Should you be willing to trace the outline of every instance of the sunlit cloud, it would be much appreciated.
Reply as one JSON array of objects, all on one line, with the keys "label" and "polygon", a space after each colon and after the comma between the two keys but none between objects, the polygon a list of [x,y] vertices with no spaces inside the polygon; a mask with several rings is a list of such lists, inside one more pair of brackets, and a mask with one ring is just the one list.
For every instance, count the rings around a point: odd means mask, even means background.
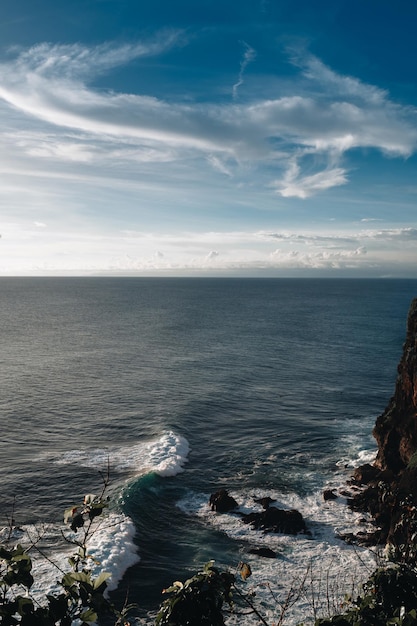
[{"label": "sunlit cloud", "polygon": [[[179,46],[193,45],[182,31],[164,31],[141,43],[125,45],[107,43],[95,46],[40,44],[29,49],[13,48],[0,64],[0,160],[2,213],[0,256],[0,273],[73,272],[209,271],[296,270],[302,268],[347,269],[387,273],[385,264],[415,266],[417,230],[402,223],[398,229],[380,217],[373,203],[342,224],[337,220],[327,229],[338,209],[329,208],[327,216],[310,229],[293,227],[314,198],[329,197],[343,187],[350,189],[355,173],[349,156],[363,150],[378,152],[378,158],[407,159],[417,150],[417,109],[394,102],[388,92],[353,77],[340,75],[317,58],[303,52],[288,58],[294,67],[292,80],[280,92],[278,79],[270,85],[267,77],[257,77],[263,88],[255,91],[246,74],[249,64],[258,59],[253,48],[245,43],[239,73],[230,96],[230,73],[222,98],[194,94],[191,87],[186,94],[156,97],[147,83],[135,83],[133,94],[102,87],[106,72],[149,57],[159,57]],[[352,223],[367,225],[369,230],[353,230]],[[298,215],[291,221],[293,207],[298,207]],[[294,225],[279,229],[286,220]],[[370,229],[372,221],[382,227]]]},{"label": "sunlit cloud", "polygon": [[299,176],[300,167],[296,166],[295,168],[290,168],[284,176],[282,180],[276,182],[277,192],[284,197],[296,197],[304,199],[321,191],[337,186],[345,184],[348,180],[345,171],[341,168],[328,169],[308,176]]},{"label": "sunlit cloud", "polygon": [[376,240],[406,243],[407,242],[413,242],[417,240],[417,228],[407,228],[387,229],[376,231],[368,231],[362,236],[372,239]]},{"label": "sunlit cloud", "polygon": [[63,233],[37,224],[24,228],[16,224],[0,224],[0,228],[4,235],[0,247],[0,273],[47,274],[51,272],[133,273],[190,271],[195,272],[245,272],[262,269],[273,272],[286,270],[295,271],[309,269],[313,270],[370,272],[374,275],[386,274],[388,258],[392,269],[406,265],[411,272],[417,260],[415,241],[417,237],[416,229],[407,229],[352,232],[349,236],[303,232],[270,233],[261,231],[199,232],[188,231],[162,235],[158,233],[133,231],[94,236],[86,233],[72,232]]},{"label": "sunlit cloud", "polygon": [[[308,198],[349,182],[348,170],[339,163],[342,156],[353,148],[374,148],[392,156],[408,156],[416,149],[417,135],[414,110],[392,103],[386,92],[349,77],[339,76],[315,57],[306,57],[302,72],[315,86],[311,96],[303,94],[260,100],[255,96],[246,104],[230,103],[164,101],[146,93],[140,95],[94,90],[89,84],[98,74],[146,55],[156,55],[184,41],[182,33],[159,34],[155,41],[134,45],[113,47],[109,44],[88,48],[78,45],[52,46],[45,43],[17,53],[1,65],[0,97],[16,110],[48,124],[44,137],[32,142],[29,133],[16,138],[17,146],[29,157],[84,163],[94,163],[105,157],[143,162],[164,162],[182,157],[185,151],[191,151],[205,159],[219,172],[231,177],[233,168],[244,162],[255,167],[267,165],[279,174],[270,183],[282,197]],[[239,79],[234,88],[235,94],[243,81],[243,73],[256,56],[254,50],[246,44]],[[317,171],[305,168],[305,158],[320,155]],[[278,140],[281,150],[273,149]],[[51,127],[56,128],[52,137]]]}]

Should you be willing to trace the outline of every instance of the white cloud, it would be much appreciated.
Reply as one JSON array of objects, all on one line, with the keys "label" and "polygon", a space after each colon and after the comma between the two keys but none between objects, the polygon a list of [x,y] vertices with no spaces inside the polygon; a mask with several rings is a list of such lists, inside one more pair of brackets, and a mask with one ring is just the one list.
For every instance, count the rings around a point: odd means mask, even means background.
[{"label": "white cloud", "polygon": [[214,155],[208,155],[207,160],[214,169],[229,177],[232,177],[232,173],[230,169],[223,161],[223,160],[218,157]]},{"label": "white cloud", "polygon": [[330,91],[337,97],[341,97],[351,99],[355,99],[359,102],[368,101],[371,105],[382,106],[389,96],[388,92],[373,85],[366,84],[354,77],[338,74],[313,55],[304,54],[293,57],[293,61],[303,69],[304,75],[311,80],[328,86]]},{"label": "white cloud", "polygon": [[405,228],[387,229],[376,231],[367,231],[363,233],[363,237],[375,240],[382,240],[388,242],[388,241],[404,243],[409,242],[413,242],[417,240],[417,228],[407,227],[409,228]]},{"label": "white cloud", "polygon": [[[252,166],[256,171],[265,166],[276,173],[273,185],[282,197],[307,198],[349,182],[348,172],[341,162],[342,156],[352,148],[374,148],[390,156],[409,156],[417,147],[417,132],[415,110],[392,103],[386,92],[353,78],[338,75],[316,58],[307,56],[301,69],[314,87],[307,97],[294,81],[294,95],[260,100],[255,93],[247,104],[181,101],[164,101],[146,93],[140,95],[92,89],[90,82],[98,74],[137,58],[158,54],[182,42],[183,34],[173,32],[158,35],[154,41],[117,47],[105,44],[90,48],[77,45],[38,45],[2,62],[0,69],[0,97],[9,104],[10,124],[14,125],[11,111],[20,111],[27,123],[47,124],[33,134],[44,133],[44,138],[34,143],[27,132],[16,138],[16,145],[29,157],[88,164],[107,159],[157,163],[199,158],[208,161],[215,170],[231,178],[235,168]],[[235,85],[235,92],[242,83],[244,70],[255,57],[255,51],[246,44],[239,81]],[[306,157],[318,157],[313,171],[304,164]],[[13,128],[2,136],[6,144],[14,133]]]},{"label": "white cloud", "polygon": [[245,48],[244,52],[243,57],[240,64],[240,70],[237,82],[233,86],[232,93],[233,91],[233,97],[235,100],[238,96],[238,89],[243,85],[244,81],[244,74],[249,64],[255,60],[256,56],[256,51],[250,46],[247,43],[243,42],[244,48]]},{"label": "white cloud", "polygon": [[52,229],[32,228],[10,223],[0,225],[0,231],[4,233],[0,247],[0,274],[14,273],[42,274],[50,271],[79,273],[85,271],[93,273],[110,272],[126,273],[167,272],[179,273],[183,271],[202,272],[213,270],[221,272],[284,271],[315,270],[325,272],[346,271],[384,275],[389,268],[414,273],[417,262],[416,237],[415,229],[404,229],[380,231],[359,231],[343,237],[330,231],[326,234],[307,232],[270,233],[250,231],[210,232],[183,232],[171,235],[146,232],[120,233],[101,235],[73,232],[61,232]]},{"label": "white cloud", "polygon": [[277,192],[284,197],[296,197],[304,199],[318,192],[323,191],[332,187],[343,185],[347,182],[346,172],[341,168],[328,169],[309,176],[297,176],[299,170],[298,166],[296,169],[290,168],[281,182],[277,181]]},{"label": "white cloud", "polygon": [[[364,231],[337,230],[338,220],[326,232],[322,215],[312,230],[281,228],[285,223],[293,225],[303,209],[320,206],[309,199],[351,182],[348,151],[371,148],[385,156],[405,158],[417,150],[416,109],[391,102],[388,93],[353,77],[339,75],[312,56],[298,57],[299,72],[291,81],[291,92],[280,93],[258,74],[262,89],[252,92],[245,83],[245,99],[204,100],[201,94],[163,100],[154,96],[145,84],[135,84],[135,93],[122,93],[93,86],[97,75],[131,61],[164,52],[184,42],[184,34],[166,32],[145,43],[118,47],[109,43],[94,47],[42,44],[27,50],[14,50],[0,63],[0,169],[3,179],[0,195],[3,209],[1,218],[0,273],[56,271],[177,271],[234,270],[322,268],[382,271],[384,265],[416,267],[416,229],[412,227],[391,228],[396,222],[381,221],[391,227]],[[234,91],[239,96],[248,64],[256,58],[253,49],[246,45]],[[362,215],[378,215],[379,205],[371,198]],[[332,216],[337,215],[338,207],[327,207]],[[363,222],[380,218],[366,217]],[[358,199],[355,208],[365,201]]]},{"label": "white cloud", "polygon": [[354,269],[358,267],[363,256],[367,254],[366,249],[361,247],[353,250],[340,252],[325,251],[317,252],[307,252],[291,251],[287,252],[279,249],[275,250],[271,255],[271,259],[273,264],[279,267],[289,269],[324,269],[328,270],[341,269]]}]

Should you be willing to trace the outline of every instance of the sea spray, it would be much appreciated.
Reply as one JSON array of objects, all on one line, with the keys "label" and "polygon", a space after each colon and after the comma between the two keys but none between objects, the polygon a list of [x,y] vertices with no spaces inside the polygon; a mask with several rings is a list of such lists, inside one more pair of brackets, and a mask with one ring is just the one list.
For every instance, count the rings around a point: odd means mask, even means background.
[{"label": "sea spray", "polygon": [[[304,587],[295,605],[288,608],[287,623],[312,622],[315,617],[330,615],[339,609],[345,595],[353,593],[368,576],[375,566],[375,554],[369,550],[349,545],[337,538],[338,534],[354,529],[358,531],[358,525],[367,523],[363,516],[350,511],[343,496],[331,501],[324,501],[322,491],[318,491],[306,497],[302,497],[294,493],[285,494],[278,492],[253,489],[249,491],[234,491],[230,493],[240,505],[234,513],[218,514],[212,511],[208,502],[208,494],[190,492],[176,504],[182,511],[201,520],[204,525],[210,526],[227,536],[240,545],[241,558],[249,563],[253,574],[248,585],[256,594],[256,602],[269,622],[276,622],[280,610],[279,603],[285,604],[286,598],[297,586]],[[259,531],[242,522],[240,514],[263,509],[256,501],[267,495],[275,500],[272,506],[285,509],[297,509],[302,513],[310,533],[293,536]],[[252,549],[266,548],[275,553],[276,558],[261,558],[251,553]],[[245,625],[252,621],[245,617]],[[233,563],[223,565],[233,568]]]},{"label": "sea spray", "polygon": [[54,463],[65,465],[78,465],[98,469],[109,466],[112,471],[140,474],[154,472],[162,476],[173,476],[182,471],[189,453],[189,445],[187,439],[171,431],[168,431],[149,441],[140,441],[128,446],[109,446],[105,448],[84,448],[71,450],[55,458],[48,452],[48,456]]}]

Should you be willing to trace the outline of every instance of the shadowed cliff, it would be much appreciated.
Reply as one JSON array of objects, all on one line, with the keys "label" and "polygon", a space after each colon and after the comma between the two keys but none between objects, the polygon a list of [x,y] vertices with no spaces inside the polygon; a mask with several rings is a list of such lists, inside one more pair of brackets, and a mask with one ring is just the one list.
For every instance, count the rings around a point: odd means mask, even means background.
[{"label": "shadowed cliff", "polygon": [[408,562],[417,558],[417,548],[413,539],[417,529],[417,297],[412,302],[408,313],[406,338],[403,348],[403,352],[398,368],[395,392],[383,414],[377,418],[373,433],[379,446],[374,466],[367,465],[357,468],[352,481],[365,488],[352,498],[350,505],[355,510],[368,511],[372,516],[376,527],[376,531],[360,538],[360,542],[368,545],[389,543],[396,554],[397,560]]},{"label": "shadowed cliff", "polygon": [[390,470],[395,473],[399,473],[406,468],[417,449],[417,297],[411,303],[407,321],[407,332],[401,360],[399,364],[395,392],[383,414],[377,420],[373,433],[378,444],[378,452],[375,464],[378,468]]}]

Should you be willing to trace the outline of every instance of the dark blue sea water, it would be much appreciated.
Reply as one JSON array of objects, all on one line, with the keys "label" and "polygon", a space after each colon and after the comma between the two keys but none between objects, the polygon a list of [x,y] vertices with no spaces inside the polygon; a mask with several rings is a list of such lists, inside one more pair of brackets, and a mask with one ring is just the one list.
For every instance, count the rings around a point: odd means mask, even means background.
[{"label": "dark blue sea water", "polygon": [[[114,571],[114,599],[124,598],[128,587],[130,599],[139,603],[143,623],[162,600],[161,590],[214,558],[219,565],[234,567],[240,559],[249,560],[254,572],[252,585],[268,582],[285,595],[285,585],[314,561],[339,576],[356,558],[335,536],[336,531],[358,522],[343,502],[322,503],[322,488],[342,485],[354,463],[372,456],[375,447],[370,430],[392,395],[404,338],[407,312],[412,298],[417,296],[417,280],[94,278],[1,278],[0,283],[1,386],[0,407],[2,417],[0,514],[5,525],[15,499],[16,523],[23,528],[42,522],[58,524],[63,510],[85,494],[100,488],[100,474],[110,462],[112,500],[124,523],[100,542],[105,552],[118,533],[117,552],[107,566]],[[312,538],[264,537],[245,526],[234,516],[216,516],[206,506],[210,493],[221,487],[228,489],[244,508],[251,508],[257,495],[273,495],[283,506],[301,509],[312,531]],[[252,545],[267,545],[278,551],[278,559],[261,559],[247,552]],[[307,599],[288,621],[294,624],[313,603]]]}]

